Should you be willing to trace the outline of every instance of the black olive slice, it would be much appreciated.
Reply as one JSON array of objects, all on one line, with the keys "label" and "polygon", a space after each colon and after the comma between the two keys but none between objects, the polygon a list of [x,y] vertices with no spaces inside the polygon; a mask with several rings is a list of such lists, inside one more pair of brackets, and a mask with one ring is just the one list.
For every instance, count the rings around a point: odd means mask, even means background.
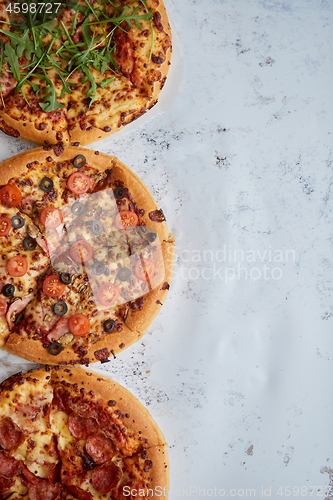
[{"label": "black olive slice", "polygon": [[27,237],[23,240],[23,244],[25,249],[30,251],[35,250],[36,246],[37,248],[37,243],[35,239],[31,237]]},{"label": "black olive slice", "polygon": [[48,350],[50,354],[55,356],[59,355],[62,351],[63,350],[63,346],[58,342],[52,342],[48,348]]},{"label": "black olive slice", "polygon": [[69,285],[71,283],[72,279],[71,275],[68,273],[64,272],[60,274],[59,278],[61,283],[66,284],[64,285]]},{"label": "black olive slice", "polygon": [[119,200],[125,198],[126,194],[126,188],[124,187],[118,186],[114,191],[114,197]]},{"label": "black olive slice", "polygon": [[66,302],[60,301],[54,305],[53,309],[56,315],[62,316],[66,314],[68,310],[68,306],[67,306]]},{"label": "black olive slice", "polygon": [[120,269],[118,273],[117,274],[117,278],[121,280],[122,281],[127,281],[130,279],[131,275],[132,274],[130,269],[125,267],[121,269]]},{"label": "black olive slice", "polygon": [[84,212],[85,208],[85,206],[81,203],[77,201],[72,205],[71,210],[73,214],[78,216],[82,214]]},{"label": "black olive slice", "polygon": [[103,274],[105,270],[105,266],[102,262],[96,261],[92,267],[92,269],[93,273],[97,276],[99,276]]},{"label": "black olive slice", "polygon": [[16,215],[11,218],[12,227],[16,229],[21,228],[25,225],[25,222],[22,216],[18,215]]},{"label": "black olive slice", "polygon": [[10,297],[14,295],[15,291],[15,286],[11,284],[5,284],[2,290],[2,294],[6,297]]},{"label": "black olive slice", "polygon": [[53,188],[54,184],[51,178],[47,177],[44,177],[41,181],[39,186],[42,190],[43,191],[47,193],[51,191]]},{"label": "black olive slice", "polygon": [[105,321],[103,325],[104,331],[107,333],[112,333],[115,327],[115,321],[110,319],[109,319]]},{"label": "black olive slice", "polygon": [[103,230],[104,230],[103,226],[100,221],[95,220],[91,222],[90,223],[91,231],[93,234],[98,236],[98,235],[102,234]]},{"label": "black olive slice", "polygon": [[156,241],[157,237],[157,233],[155,232],[148,232],[147,234],[147,238],[150,243],[152,243]]},{"label": "black olive slice", "polygon": [[21,320],[22,320],[24,316],[23,313],[19,313],[15,318],[14,322],[15,326],[17,326]]},{"label": "black olive slice", "polygon": [[86,160],[85,156],[81,155],[79,155],[75,157],[73,161],[73,164],[75,168],[81,168],[86,164]]}]

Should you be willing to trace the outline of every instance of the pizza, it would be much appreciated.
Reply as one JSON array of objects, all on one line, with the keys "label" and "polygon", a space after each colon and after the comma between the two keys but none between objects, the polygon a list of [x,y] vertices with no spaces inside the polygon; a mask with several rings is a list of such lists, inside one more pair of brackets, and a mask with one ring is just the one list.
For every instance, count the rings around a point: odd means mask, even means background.
[{"label": "pizza", "polygon": [[67,0],[63,3],[47,0],[33,2],[0,0],[0,128],[7,134],[42,144],[53,144],[61,142],[65,144],[85,145],[106,137],[139,117],[155,105],[166,80],[170,63],[172,46],[170,28],[163,0]]},{"label": "pizza", "polygon": [[149,413],[131,393],[118,384],[104,377],[76,368],[47,367],[12,376],[0,385],[0,500],[43,500],[132,500],[139,497],[152,498],[159,497],[167,499],[169,484],[169,466],[165,438]]},{"label": "pizza", "polygon": [[143,183],[134,173],[116,158],[99,152],[71,146],[66,147],[55,145],[35,149],[0,163],[0,346],[9,352],[35,362],[66,365],[85,364],[99,361],[103,363],[141,338],[163,304],[170,286],[174,256],[174,237],[168,230],[164,215]]}]

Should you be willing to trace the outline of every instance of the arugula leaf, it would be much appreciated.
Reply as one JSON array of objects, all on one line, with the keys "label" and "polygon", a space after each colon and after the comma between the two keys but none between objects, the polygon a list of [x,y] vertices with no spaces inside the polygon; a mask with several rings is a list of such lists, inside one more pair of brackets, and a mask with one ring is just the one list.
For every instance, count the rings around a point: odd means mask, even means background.
[{"label": "arugula leaf", "polygon": [[27,80],[27,84],[28,82],[36,94],[37,98],[40,90],[39,86],[35,83],[29,80]]},{"label": "arugula leaf", "polygon": [[20,69],[19,65],[18,58],[15,51],[11,45],[7,44],[5,46],[4,55],[5,53],[4,58],[8,63],[13,74],[13,75],[17,82],[19,82],[21,78]]},{"label": "arugula leaf", "polygon": [[96,97],[97,87],[95,79],[89,67],[85,65],[82,66],[82,71],[84,72],[86,76],[82,79],[82,84],[86,83],[88,80],[90,83],[90,89],[87,90],[86,94],[86,98],[90,98],[90,102],[89,107],[90,108]]},{"label": "arugula leaf", "polygon": [[86,24],[82,25],[82,30],[83,38],[87,46],[90,47],[92,43],[92,38],[90,25]]},{"label": "arugula leaf", "polygon": [[115,77],[112,77],[108,79],[104,79],[100,82],[99,86],[103,88],[103,89],[115,80]]},{"label": "arugula leaf", "polygon": [[47,113],[55,110],[60,108],[64,108],[63,104],[57,101],[57,97],[55,88],[52,81],[46,77],[46,81],[48,85],[45,89],[42,89],[44,95],[43,99],[44,103],[39,103],[39,106]]},{"label": "arugula leaf", "polygon": [[61,73],[60,71],[58,74],[62,82],[63,86],[61,93],[60,98],[63,98],[65,94],[65,93],[72,94],[72,90],[71,92],[70,86],[75,87],[75,84],[74,84],[70,82],[66,82],[66,81],[63,77]]}]

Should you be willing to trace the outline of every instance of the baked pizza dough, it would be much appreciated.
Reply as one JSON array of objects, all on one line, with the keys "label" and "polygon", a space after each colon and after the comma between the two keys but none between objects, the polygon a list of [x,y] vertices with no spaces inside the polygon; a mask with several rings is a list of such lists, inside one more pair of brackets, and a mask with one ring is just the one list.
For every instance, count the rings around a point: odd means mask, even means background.
[{"label": "baked pizza dough", "polygon": [[12,376],[0,385],[0,495],[1,499],[42,500],[132,500],[139,497],[167,499],[169,486],[169,466],[165,438],[149,413],[131,393],[118,384],[104,377],[76,368],[47,367]]},{"label": "baked pizza dough", "polygon": [[[166,80],[171,58],[171,32],[163,0],[119,0],[113,1],[97,0],[88,3],[84,0],[76,0],[60,7],[60,3],[54,3],[54,14],[46,14],[46,6],[38,13],[30,13],[34,26],[34,35],[29,29],[28,14],[23,12],[23,3],[0,0],[0,37],[2,57],[0,80],[1,95],[0,106],[0,128],[7,134],[42,144],[53,144],[61,142],[65,144],[85,145],[106,137],[139,117],[155,105]],[[20,6],[18,14],[13,11],[13,5]],[[19,38],[24,39],[23,46],[18,43]]]},{"label": "baked pizza dough", "polygon": [[174,237],[168,230],[164,215],[141,180],[117,158],[98,152],[70,146],[65,148],[58,145],[31,150],[0,163],[0,346],[9,352],[35,362],[50,364],[87,364],[98,361],[105,362],[141,338],[163,305],[170,286],[174,256]]}]

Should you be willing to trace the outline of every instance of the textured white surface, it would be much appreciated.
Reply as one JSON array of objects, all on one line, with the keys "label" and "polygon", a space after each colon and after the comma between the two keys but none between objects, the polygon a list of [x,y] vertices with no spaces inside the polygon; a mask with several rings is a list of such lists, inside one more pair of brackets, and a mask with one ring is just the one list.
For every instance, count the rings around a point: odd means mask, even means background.
[{"label": "textured white surface", "polygon": [[[332,151],[333,3],[329,0],[167,0],[174,23],[174,43],[179,46],[161,103],[147,116],[124,131],[90,147],[118,156],[145,181],[166,213],[169,226],[177,239],[177,262],[175,276],[166,304],[142,341],[101,367],[117,377],[147,406],[165,434],[170,447],[172,500],[178,497],[219,496],[219,492],[237,499],[250,496],[246,489],[255,489],[255,497],[285,498],[291,485],[291,497],[333,498],[326,493],[330,482],[333,489],[332,376],[331,364],[333,311],[332,298],[332,216],[333,156]],[[2,353],[0,378],[33,365]],[[1,135],[1,160],[32,146]]]}]

